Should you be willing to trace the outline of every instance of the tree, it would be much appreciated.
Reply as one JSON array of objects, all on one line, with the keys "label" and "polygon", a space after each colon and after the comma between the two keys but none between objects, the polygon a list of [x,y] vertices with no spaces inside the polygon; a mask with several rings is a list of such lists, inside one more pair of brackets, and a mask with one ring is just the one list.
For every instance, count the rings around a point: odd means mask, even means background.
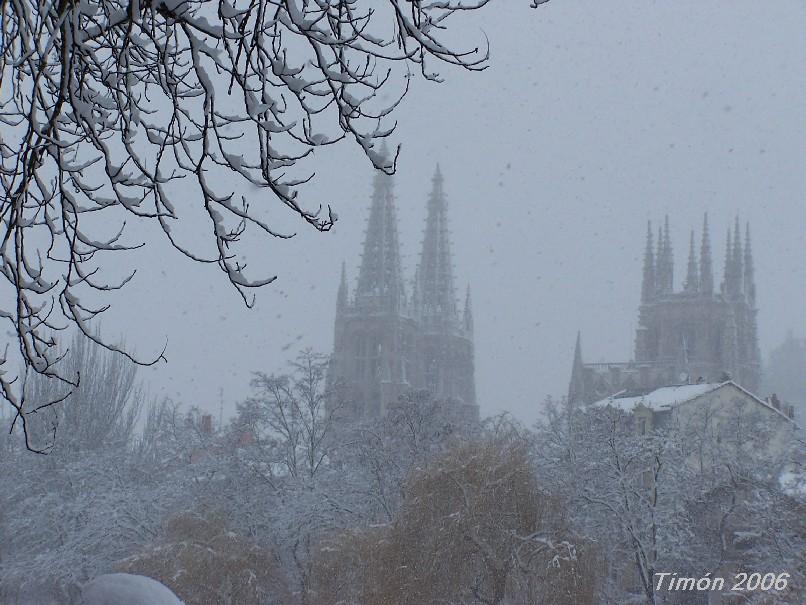
[{"label": "tree", "polygon": [[[17,416],[29,448],[42,452],[48,452],[58,445],[59,450],[83,453],[119,446],[125,447],[131,442],[139,415],[144,406],[144,394],[137,381],[137,366],[121,356],[114,354],[75,331],[67,349],[61,356],[60,367],[66,375],[74,378],[75,387],[45,374],[32,373],[25,382],[22,403],[30,405],[33,414]],[[62,431],[56,443],[57,430],[60,426]]]},{"label": "tree", "polygon": [[400,509],[408,476],[459,440],[463,430],[442,413],[443,402],[438,402],[425,392],[409,392],[389,408],[388,415],[361,425],[342,424],[340,414],[344,392],[338,384],[328,385],[325,380],[326,358],[307,349],[299,353],[288,374],[275,375],[255,374],[254,395],[238,406],[238,414],[231,427],[235,466],[225,471],[227,488],[217,490],[230,495],[228,503],[217,501],[235,521],[233,527],[272,544],[272,549],[283,562],[295,592],[304,603],[319,603],[323,597],[312,577],[320,541],[351,528],[391,521]]},{"label": "tree", "polygon": [[[237,251],[238,242],[251,229],[269,237],[288,238],[294,234],[270,222],[274,201],[318,231],[329,231],[337,217],[334,211],[313,208],[300,200],[301,187],[315,174],[303,161],[319,147],[353,139],[376,168],[392,174],[397,156],[381,153],[376,142],[391,135],[395,125],[391,116],[408,89],[412,65],[428,80],[440,80],[431,63],[481,70],[487,62],[486,48],[455,48],[446,41],[449,18],[484,6],[489,0],[422,3],[405,0],[217,0],[85,0],[48,3],[12,0],[2,3],[2,48],[0,52],[0,119],[4,128],[0,148],[3,302],[0,314],[13,326],[25,377],[31,372],[57,377],[73,385],[75,379],[60,370],[56,332],[72,322],[89,338],[135,360],[129,352],[92,332],[91,324],[109,305],[95,300],[124,287],[135,274],[116,275],[103,258],[145,245],[128,236],[127,221],[154,226],[177,252],[194,261],[216,264],[249,306],[254,301],[249,292],[276,279],[264,266],[251,273]],[[186,219],[194,210],[207,219],[211,233],[209,251],[193,246]],[[21,417],[35,411],[22,400],[11,372],[0,375],[3,396]],[[177,203],[179,197],[196,200],[191,207]]]},{"label": "tree", "polygon": [[188,605],[261,605],[265,603],[283,603],[289,600],[286,580],[277,560],[269,550],[229,530],[223,516],[213,511],[183,511],[168,519],[159,538],[152,547],[127,559],[118,566],[125,572],[145,575],[160,581],[170,588]]},{"label": "tree", "polygon": [[745,411],[735,404],[732,414],[717,413],[716,404],[701,402],[686,414],[669,412],[668,420],[645,434],[638,431],[633,414],[611,407],[577,407],[566,403],[550,406],[545,423],[538,427],[535,440],[536,467],[545,487],[571,502],[573,528],[582,535],[601,544],[608,557],[610,581],[603,586],[603,597],[621,603],[637,597],[648,603],[659,603],[672,596],[658,591],[657,574],[671,569],[683,575],[729,575],[742,566],[794,570],[803,547],[797,505],[781,491],[777,481],[787,452],[771,446],[782,427],[789,428],[789,422],[775,411]]},{"label": "tree", "polygon": [[[82,376],[79,387],[70,391],[61,382],[33,373],[25,385],[24,397],[34,402],[62,401],[63,405],[43,407],[29,418],[28,437],[31,447],[50,452],[48,456],[30,456],[25,449],[8,444],[0,460],[0,508],[5,512],[0,524],[0,598],[5,602],[15,603],[17,591],[22,591],[20,602],[38,602],[44,593],[62,596],[73,581],[88,579],[133,548],[150,541],[156,529],[161,509],[169,500],[155,497],[154,487],[160,476],[149,469],[135,466],[130,456],[136,422],[144,400],[136,378],[137,368],[125,359],[76,335],[64,362],[71,371]],[[57,440],[53,441],[54,427],[61,427]],[[40,591],[39,596],[31,595],[31,590]]]},{"label": "tree", "polygon": [[351,504],[350,484],[333,464],[332,454],[336,447],[335,419],[340,409],[341,390],[338,384],[326,385],[327,357],[306,348],[298,354],[287,374],[256,373],[252,383],[254,395],[238,406],[237,415],[231,427],[234,456],[229,481],[252,483],[246,486],[246,495],[227,504],[238,509],[233,516],[250,518],[250,501],[267,507],[261,513],[266,527],[262,537],[271,541],[289,573],[289,579],[304,603],[308,603],[311,566],[311,550],[321,535],[347,524],[345,518],[355,523],[359,512]]},{"label": "tree", "polygon": [[334,419],[340,407],[338,400],[341,395],[338,385],[326,389],[327,356],[305,348],[291,364],[291,374],[269,375],[257,372],[251,383],[256,394],[238,406],[237,428],[250,436],[249,450],[257,456],[256,465],[269,476],[277,474],[281,476],[289,475],[294,478],[313,478],[326,462],[331,443],[330,438],[334,428]]},{"label": "tree", "polygon": [[478,433],[479,427],[459,421],[446,410],[446,402],[437,400],[426,390],[407,392],[390,405],[385,415],[351,427],[341,439],[344,443],[339,452],[339,460],[352,471],[355,478],[354,490],[366,500],[368,509],[366,513],[374,522],[389,523],[395,517],[405,496],[406,482],[415,469],[424,467],[435,458],[466,438]]},{"label": "tree", "polygon": [[408,603],[519,604],[591,604],[597,572],[593,552],[583,540],[575,541],[566,526],[564,504],[539,488],[529,460],[527,440],[511,427],[500,427],[478,438],[458,444],[408,476],[405,501],[390,524],[344,532],[325,539],[317,556],[316,593],[326,603],[350,602],[391,605]]}]

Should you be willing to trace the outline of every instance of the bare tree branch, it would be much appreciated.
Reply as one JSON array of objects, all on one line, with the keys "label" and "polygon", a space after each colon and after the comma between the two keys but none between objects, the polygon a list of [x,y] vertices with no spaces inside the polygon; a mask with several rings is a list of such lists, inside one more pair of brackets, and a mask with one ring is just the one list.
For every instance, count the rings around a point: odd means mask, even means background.
[{"label": "bare tree branch", "polygon": [[[377,146],[396,129],[391,116],[408,90],[412,65],[429,80],[439,80],[433,64],[450,64],[469,70],[485,69],[487,45],[456,49],[443,40],[449,17],[484,6],[489,0],[423,2],[419,0],[104,0],[3,0],[0,39],[0,219],[3,288],[0,315],[13,326],[25,375],[32,372],[75,384],[58,369],[57,333],[73,323],[90,339],[139,363],[152,364],[164,359],[164,352],[144,361],[95,334],[90,324],[110,307],[92,301],[125,286],[136,272],[118,278],[105,272],[107,253],[131,251],[146,244],[128,237],[129,222],[154,224],[178,253],[198,262],[216,264],[248,306],[254,303],[253,289],[274,282],[276,274],[252,274],[235,250],[248,229],[281,240],[295,235],[272,225],[267,212],[279,205],[318,231],[330,231],[337,217],[329,205],[309,205],[300,200],[300,190],[316,173],[302,161],[313,157],[314,149],[352,139],[376,168],[392,174],[399,149],[388,157]],[[199,251],[196,238],[180,232],[190,208],[200,209],[208,224],[211,252]],[[3,397],[13,406],[21,423],[30,410],[19,393],[23,381],[6,372],[0,376]]]}]

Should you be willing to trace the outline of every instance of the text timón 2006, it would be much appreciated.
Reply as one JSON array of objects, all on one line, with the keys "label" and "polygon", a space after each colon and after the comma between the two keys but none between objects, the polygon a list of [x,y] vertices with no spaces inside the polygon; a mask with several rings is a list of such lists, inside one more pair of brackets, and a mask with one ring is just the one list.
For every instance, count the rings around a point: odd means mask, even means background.
[{"label": "text tim\u00f3n 2006", "polygon": [[654,574],[656,578],[656,591],[723,591],[727,589],[733,592],[768,591],[782,591],[786,589],[790,577],[790,573],[750,573],[740,572],[735,574],[732,580],[732,585],[728,586],[724,577],[713,576],[709,573],[699,577],[678,576],[678,572],[660,572]]}]

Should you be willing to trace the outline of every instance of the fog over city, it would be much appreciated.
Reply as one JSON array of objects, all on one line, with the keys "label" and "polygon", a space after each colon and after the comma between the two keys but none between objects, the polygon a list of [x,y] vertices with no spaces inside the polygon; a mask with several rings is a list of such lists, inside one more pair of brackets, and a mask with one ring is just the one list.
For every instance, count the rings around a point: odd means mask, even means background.
[{"label": "fog over city", "polygon": [[[799,74],[806,51],[802,36],[806,10],[796,2],[711,4],[613,1],[550,3],[535,11],[524,2],[497,3],[457,21],[459,34],[476,43],[490,42],[490,68],[478,74],[442,66],[443,83],[417,81],[397,112],[398,128],[392,139],[402,147],[394,180],[404,269],[410,278],[417,262],[431,177],[438,162],[444,174],[459,295],[471,284],[475,318],[478,398],[483,416],[508,411],[527,422],[535,419],[544,396],[566,393],[576,332],[582,330],[586,361],[632,358],[646,223],[670,215],[678,288],[683,281],[690,229],[700,236],[703,212],[710,214],[717,280],[721,280],[725,233],[736,215],[752,224],[758,293],[759,337],[763,357],[791,331],[806,336],[806,323],[796,301],[806,295],[806,270],[802,264],[805,120],[806,83]],[[104,332],[124,334],[143,356],[154,355],[167,340],[166,363],[144,373],[150,390],[218,413],[222,388],[226,414],[247,394],[250,372],[282,370],[288,351],[304,346],[331,352],[335,301],[342,260],[354,286],[371,195],[372,167],[349,143],[316,152],[317,179],[302,191],[309,205],[332,203],[339,218],[332,232],[323,234],[290,221],[298,235],[291,241],[261,239],[247,257],[254,266],[262,262],[279,280],[257,291],[256,308],[247,310],[213,267],[197,266],[157,244],[143,253],[136,278],[115,300],[116,309],[103,320]]]},{"label": "fog over city", "polygon": [[15,0],[0,3],[0,515],[0,605],[802,605],[806,590],[806,204],[806,6],[801,2],[597,0]]}]

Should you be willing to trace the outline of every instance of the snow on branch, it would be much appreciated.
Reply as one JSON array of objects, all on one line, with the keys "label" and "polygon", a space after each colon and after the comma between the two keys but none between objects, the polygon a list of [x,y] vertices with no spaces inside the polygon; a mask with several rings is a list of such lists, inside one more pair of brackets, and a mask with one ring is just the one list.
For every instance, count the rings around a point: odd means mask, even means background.
[{"label": "snow on branch", "polygon": [[[337,217],[329,205],[302,201],[300,188],[315,176],[309,163],[316,148],[351,139],[380,171],[394,172],[397,154],[381,155],[377,143],[395,131],[392,115],[408,90],[413,67],[427,79],[438,80],[437,64],[448,64],[470,70],[484,69],[488,55],[486,44],[455,48],[444,39],[449,18],[484,6],[489,0],[424,2],[405,0],[129,0],[73,0],[46,3],[15,0],[2,3],[0,62],[0,169],[3,295],[0,313],[13,327],[24,369],[70,383],[57,369],[57,333],[74,323],[86,335],[93,334],[90,323],[109,308],[87,300],[124,287],[135,272],[121,279],[106,275],[106,257],[146,245],[132,236],[127,222],[153,224],[177,252],[195,261],[217,265],[248,306],[254,302],[252,291],[277,279],[263,266],[255,276],[234,250],[249,229],[280,240],[295,235],[273,225],[267,217],[278,206],[318,231],[330,231]],[[182,233],[183,212],[196,207],[208,224],[211,243],[206,253],[194,247],[200,238]],[[0,377],[4,398],[14,406],[18,419],[30,411],[17,394],[22,380],[4,372]],[[164,359],[162,355],[134,362],[149,364]],[[102,339],[95,339],[106,347],[123,352]]]}]

